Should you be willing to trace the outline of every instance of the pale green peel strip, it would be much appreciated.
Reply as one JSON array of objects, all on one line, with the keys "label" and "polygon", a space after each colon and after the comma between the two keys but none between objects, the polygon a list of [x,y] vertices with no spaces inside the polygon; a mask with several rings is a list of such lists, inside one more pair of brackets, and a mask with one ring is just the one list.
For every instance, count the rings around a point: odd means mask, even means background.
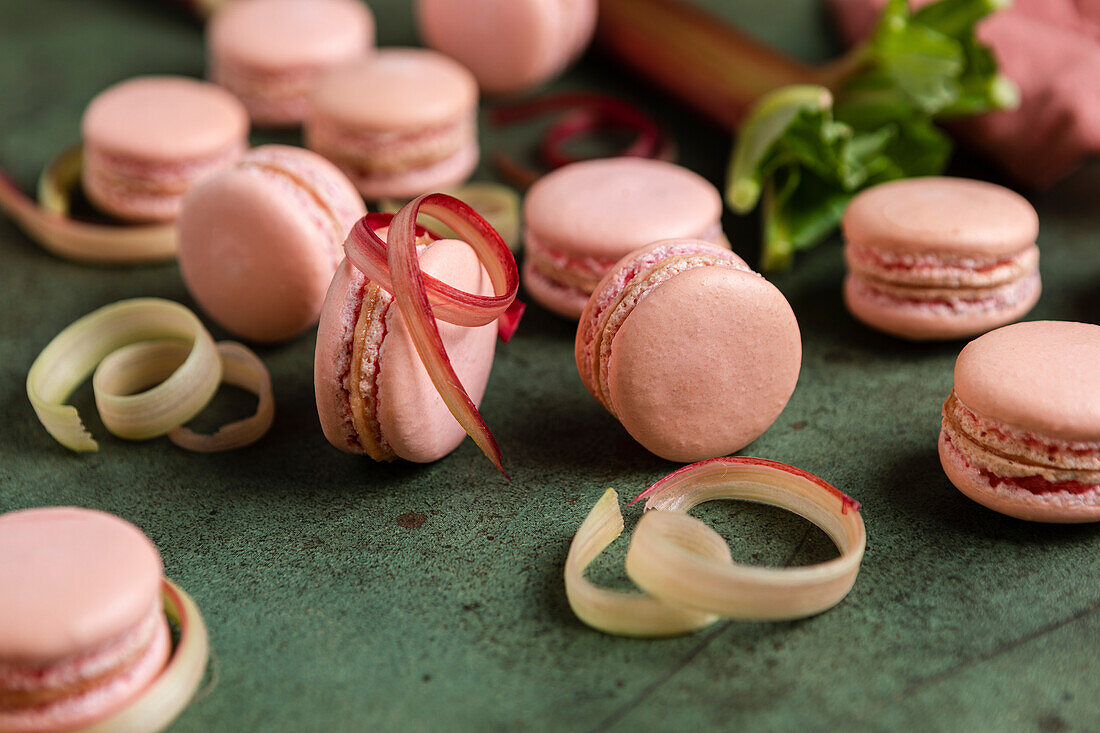
[{"label": "pale green peel strip", "polygon": [[[623,531],[624,526],[616,492],[609,488],[595,505],[578,530],[569,549],[564,572],[566,594],[571,607],[580,620],[598,630],[615,635],[652,637],[677,635],[696,631],[714,623],[718,617],[712,614],[671,606],[643,593],[613,590],[597,586],[584,577],[584,571]],[[691,551],[716,562],[733,563],[729,548],[723,537],[702,524],[704,530],[689,539]]]},{"label": "pale green peel strip", "polygon": [[174,429],[168,433],[168,438],[179,447],[198,452],[216,452],[244,447],[255,442],[269,430],[274,420],[275,408],[271,378],[267,368],[255,353],[240,343],[223,340],[216,345],[223,365],[223,381],[254,393],[259,398],[256,413],[250,417],[222,425],[213,435],[202,435],[182,426]]},{"label": "pale green peel strip", "polygon": [[[256,354],[238,342],[224,341],[217,344],[217,352],[222,364],[222,381],[254,393],[258,398],[257,412],[252,416],[222,425],[213,435],[202,435],[182,426],[172,428],[167,434],[169,439],[179,447],[197,452],[215,452],[239,448],[252,444],[266,433],[273,422],[275,407],[270,375],[266,367]],[[113,392],[132,392],[160,383],[178,369],[186,360],[191,351],[190,343],[174,340],[149,340],[125,346],[108,355],[97,368],[94,383]]]},{"label": "pale green peel strip", "polygon": [[179,368],[160,384],[138,394],[120,394],[133,388],[114,378],[110,370],[97,372],[93,384],[98,408],[106,428],[121,438],[142,439],[162,435],[192,418],[202,410],[216,391],[222,376],[222,367],[212,338],[195,315],[182,305],[158,298],[141,298],[121,301],[99,309],[73,323],[52,340],[32,364],[26,383],[27,394],[42,424],[59,443],[75,451],[95,451],[99,446],[84,427],[75,408],[64,403],[109,354],[136,342],[160,339],[171,339],[193,343],[190,352]]}]

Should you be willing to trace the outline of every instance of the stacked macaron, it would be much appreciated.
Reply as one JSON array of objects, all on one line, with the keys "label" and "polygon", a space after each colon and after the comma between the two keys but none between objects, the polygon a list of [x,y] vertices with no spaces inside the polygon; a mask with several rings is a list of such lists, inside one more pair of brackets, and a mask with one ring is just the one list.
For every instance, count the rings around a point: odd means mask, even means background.
[{"label": "stacked macaron", "polygon": [[377,51],[371,59],[336,70],[323,77],[314,90],[304,129],[306,145],[340,166],[367,199],[412,197],[436,189],[454,186],[468,179],[479,159],[476,118],[478,94],[476,81],[469,71],[449,58],[429,49],[390,48]]},{"label": "stacked macaron", "polygon": [[855,197],[844,214],[845,257],[850,271],[843,290],[849,310],[861,321],[884,332],[914,340],[949,339],[973,336],[1022,318],[1037,302],[1041,289],[1038,268],[1039,253],[1036,243],[1038,220],[1034,209],[1021,195],[994,184],[966,179],[931,177],[895,181],[871,188]]},{"label": "stacked macaron", "polygon": [[575,343],[576,366],[587,389],[648,450],[670,460],[688,462],[725,455],[741,449],[765,431],[781,413],[795,388],[801,364],[800,332],[794,314],[782,293],[734,254],[702,240],[671,240],[651,244],[623,258],[600,282],[581,315]]},{"label": "stacked macaron", "polygon": [[240,101],[217,85],[180,77],[139,77],[114,85],[96,96],[87,108],[82,119],[83,155],[82,183],[89,200],[102,211],[122,219],[137,221],[170,221],[178,216],[184,194],[200,179],[233,163],[247,148],[248,116]]},{"label": "stacked macaron", "polygon": [[342,245],[353,224],[366,213],[364,204],[347,178],[328,161],[305,149],[271,145],[255,148],[228,169],[206,179],[187,196],[179,222],[181,272],[189,292],[207,315],[231,332],[254,341],[273,342],[291,338],[316,323],[329,283],[343,257]]},{"label": "stacked macaron", "polygon": [[374,18],[368,6],[357,0],[237,0],[222,7],[212,17],[207,27],[208,74],[211,80],[233,92],[244,103],[255,125],[298,125],[305,117],[311,91],[320,76],[329,70],[361,59],[370,52],[374,41]]},{"label": "stacked macaron", "polygon": [[85,509],[54,507],[11,512],[0,516],[0,656],[0,730],[10,733],[58,731],[79,728],[103,719],[127,705],[159,675],[169,657],[171,644],[167,622],[161,603],[162,562],[157,549],[137,527],[110,514]]},{"label": "stacked macaron", "polygon": [[517,92],[540,84],[556,75],[580,55],[591,39],[596,25],[597,5],[596,0],[418,0],[416,11],[421,36],[427,45],[457,60],[472,71],[484,93],[495,94]]},{"label": "stacked macaron", "polygon": [[597,284],[621,257],[651,242],[671,238],[694,238],[727,245],[720,224],[722,205],[718,191],[706,179],[680,166],[657,160],[624,157],[586,161],[565,166],[541,178],[530,188],[524,202],[525,234],[524,284],[531,297],[553,312],[573,320],[579,317]]},{"label": "stacked macaron", "polygon": [[[345,261],[335,273],[322,311],[316,345],[314,374],[317,409],[323,432],[331,444],[345,452],[368,455],[376,460],[387,461],[399,458],[415,462],[433,462],[454,450],[466,435],[436,389],[417,352],[403,315],[391,295]],[[496,321],[482,327],[466,327],[438,321],[437,325],[442,341],[461,384],[475,404],[479,403],[485,391],[494,356],[497,327]],[[492,285],[473,248],[458,240],[425,241],[420,250],[421,271],[465,292],[492,295]]]},{"label": "stacked macaron", "polygon": [[954,485],[972,499],[992,509],[1018,518],[1051,522],[1083,522],[1100,520],[1100,326],[1068,322],[1039,321],[1011,325],[993,331],[966,345],[956,361],[953,389],[944,406],[939,452],[943,468]]}]

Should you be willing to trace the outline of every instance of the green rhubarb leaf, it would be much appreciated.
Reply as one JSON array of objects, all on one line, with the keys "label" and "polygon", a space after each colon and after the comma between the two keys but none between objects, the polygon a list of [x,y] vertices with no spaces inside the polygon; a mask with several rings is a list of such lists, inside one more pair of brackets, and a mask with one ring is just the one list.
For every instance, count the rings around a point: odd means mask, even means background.
[{"label": "green rhubarb leaf", "polygon": [[999,72],[992,52],[974,37],[975,23],[1006,3],[1002,0],[941,0],[912,13],[904,0],[888,0],[871,37],[847,56],[846,75],[829,90],[821,86],[786,86],[761,97],[745,119],[732,154],[726,192],[727,204],[737,213],[746,213],[761,203],[763,211],[762,267],[767,270],[789,267],[795,252],[815,245],[835,229],[849,200],[861,189],[898,178],[939,174],[951,156],[951,140],[933,124],[938,119],[1011,107],[1019,101],[1016,87]]}]

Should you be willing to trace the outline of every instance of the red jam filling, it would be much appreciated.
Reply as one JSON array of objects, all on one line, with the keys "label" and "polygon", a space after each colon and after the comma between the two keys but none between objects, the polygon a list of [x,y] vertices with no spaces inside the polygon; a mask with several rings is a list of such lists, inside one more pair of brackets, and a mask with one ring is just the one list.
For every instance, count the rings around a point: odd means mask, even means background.
[{"label": "red jam filling", "polygon": [[1021,489],[1037,495],[1059,492],[1073,494],[1083,494],[1098,488],[1098,484],[1088,484],[1076,481],[1051,482],[1040,476],[1014,477],[1000,477],[982,468],[979,473],[989,482],[991,487],[995,488],[1003,484],[1010,488]]}]

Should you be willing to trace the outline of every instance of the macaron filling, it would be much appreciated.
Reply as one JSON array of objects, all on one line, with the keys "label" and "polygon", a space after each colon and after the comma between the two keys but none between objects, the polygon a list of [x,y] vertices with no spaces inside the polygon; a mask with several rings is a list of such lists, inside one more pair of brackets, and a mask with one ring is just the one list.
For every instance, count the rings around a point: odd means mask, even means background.
[{"label": "macaron filling", "polygon": [[476,137],[476,116],[471,112],[454,121],[415,130],[375,130],[348,127],[326,119],[315,119],[307,129],[308,146],[340,165],[349,168],[359,177],[375,174],[385,174],[430,167],[459,153]]},{"label": "macaron filling", "polygon": [[378,415],[379,367],[382,345],[387,334],[386,315],[393,301],[393,296],[364,278],[364,282],[355,326],[349,346],[348,373],[340,378],[348,397],[348,411],[353,429],[353,436],[361,449],[377,461],[392,461],[397,455],[384,439]]},{"label": "macaron filling", "polygon": [[1064,493],[1081,495],[1100,490],[1100,443],[1061,440],[1025,431],[979,415],[965,405],[953,391],[943,407],[942,441],[963,464],[980,475],[992,487],[1026,492],[1034,495]]},{"label": "macaron filling", "polygon": [[[525,235],[524,244],[527,258],[532,267],[527,271],[535,273],[548,284],[573,290],[579,295],[587,296],[596,288],[603,276],[613,268],[620,258],[586,256],[555,247],[537,234],[528,229]],[[714,222],[698,235],[684,238],[701,240],[718,244],[723,242],[723,234],[720,222]]]},{"label": "macaron filling", "polygon": [[1037,272],[1019,280],[991,288],[922,288],[887,285],[862,278],[854,274],[849,275],[848,287],[851,294],[882,306],[921,310],[951,316],[962,316],[977,313],[992,313],[1007,310],[1023,304],[1032,298],[1037,299],[1041,284],[1040,278]]},{"label": "macaron filling", "polygon": [[672,241],[663,246],[653,248],[617,271],[596,295],[588,320],[583,326],[582,338],[584,342],[581,362],[581,377],[590,391],[612,414],[617,416],[610,397],[608,382],[608,368],[615,335],[637,305],[660,284],[681,273],[694,268],[716,266],[752,272],[742,260],[730,251],[692,241]]},{"label": "macaron filling", "polygon": [[301,120],[309,110],[309,94],[320,75],[328,69],[324,66],[305,68],[262,70],[224,60],[218,60],[213,64],[210,75],[212,81],[233,91],[244,105],[253,119],[291,123]]},{"label": "macaron filling", "polygon": [[42,706],[60,699],[85,693],[119,676],[138,664],[149,651],[159,629],[165,622],[162,606],[159,599],[140,623],[117,638],[98,647],[67,658],[44,664],[38,663],[24,664],[0,661],[0,710]]},{"label": "macaron filling", "polygon": [[963,254],[894,252],[849,242],[845,249],[845,258],[850,270],[865,279],[887,283],[934,287],[989,287],[1010,282],[1034,273],[1038,267],[1039,252],[1037,246],[1032,245],[1012,255],[987,257]]},{"label": "macaron filling", "polygon": [[150,162],[131,157],[115,154],[92,145],[86,145],[83,152],[83,166],[82,175],[86,192],[95,203],[109,213],[130,216],[140,215],[152,218],[173,218],[178,212],[184,195],[196,181],[230,165],[244,154],[247,146],[241,142],[235,142],[220,151],[204,157],[168,163]]},{"label": "macaron filling", "polygon": [[1092,506],[1100,504],[1100,482],[1087,483],[1075,480],[1051,481],[1039,475],[1021,476],[1003,476],[985,468],[981,468],[972,461],[972,456],[959,447],[945,430],[940,437],[941,452],[946,451],[947,455],[968,472],[979,479],[976,483],[988,485],[991,491],[1002,493],[1008,498],[1047,504],[1062,505],[1066,504]]}]

